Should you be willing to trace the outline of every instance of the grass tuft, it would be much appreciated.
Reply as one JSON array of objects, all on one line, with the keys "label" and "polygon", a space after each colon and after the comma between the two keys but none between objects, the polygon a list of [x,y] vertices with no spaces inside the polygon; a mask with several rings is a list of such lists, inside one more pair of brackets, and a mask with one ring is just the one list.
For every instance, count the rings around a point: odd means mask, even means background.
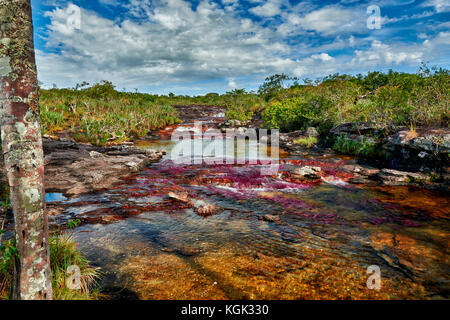
[{"label": "grass tuft", "polygon": [[[60,234],[50,236],[50,254],[52,278],[53,295],[55,300],[96,300],[104,297],[100,293],[100,287],[98,282],[102,275],[99,268],[90,266],[89,262],[76,247],[76,244],[69,234]],[[0,300],[8,300],[12,276],[14,258],[17,252],[11,239],[2,243],[0,247]],[[77,265],[80,269],[80,289],[73,290],[68,287],[67,283],[71,275],[68,271],[69,266]]]}]

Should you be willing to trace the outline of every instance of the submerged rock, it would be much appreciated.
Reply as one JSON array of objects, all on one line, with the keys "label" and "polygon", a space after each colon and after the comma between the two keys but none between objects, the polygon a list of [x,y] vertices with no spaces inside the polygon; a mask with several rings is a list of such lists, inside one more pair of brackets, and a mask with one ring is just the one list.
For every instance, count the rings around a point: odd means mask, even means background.
[{"label": "submerged rock", "polygon": [[260,216],[259,219],[260,220],[268,222],[279,222],[281,221],[280,217],[276,215],[267,214],[263,216]]},{"label": "submerged rock", "polygon": [[215,205],[210,203],[208,203],[203,200],[194,200],[196,199],[192,200],[192,201],[194,209],[199,215],[204,216],[209,216],[215,214],[217,211],[217,209]]}]

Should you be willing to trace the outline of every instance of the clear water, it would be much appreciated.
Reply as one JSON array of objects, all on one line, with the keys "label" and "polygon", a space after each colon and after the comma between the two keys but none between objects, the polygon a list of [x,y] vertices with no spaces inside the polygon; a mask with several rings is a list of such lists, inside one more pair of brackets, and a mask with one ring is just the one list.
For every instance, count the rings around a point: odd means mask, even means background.
[{"label": "clear water", "polygon": [[[126,292],[135,298],[144,299],[400,299],[449,298],[449,201],[448,194],[405,187],[374,187],[354,186],[344,183],[349,177],[338,168],[349,160],[333,156],[300,159],[282,155],[279,174],[262,177],[259,165],[198,165],[174,164],[170,159],[170,150],[176,145],[169,141],[140,142],[139,147],[169,150],[168,154],[163,161],[151,165],[137,176],[126,179],[106,192],[86,196],[61,202],[67,209],[55,222],[78,218],[84,223],[74,230],[73,235],[81,249],[94,264],[101,267],[104,272],[103,286],[107,291]],[[327,174],[326,180],[298,181],[290,179],[286,168],[290,165],[319,165]],[[169,192],[187,192],[192,199],[202,199],[217,206],[217,213],[207,217],[199,216],[190,205],[169,197]],[[373,265],[379,266],[381,271],[381,290],[372,290],[367,287],[367,268]],[[278,216],[280,221],[268,222],[262,217],[268,214]]]}]

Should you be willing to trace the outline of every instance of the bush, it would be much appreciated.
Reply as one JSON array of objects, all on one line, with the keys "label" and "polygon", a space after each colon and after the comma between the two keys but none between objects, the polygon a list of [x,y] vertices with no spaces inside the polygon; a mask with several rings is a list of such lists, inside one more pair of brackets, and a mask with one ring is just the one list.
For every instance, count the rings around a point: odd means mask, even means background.
[{"label": "bush", "polygon": [[368,121],[384,125],[396,125],[413,127],[418,126],[449,126],[450,79],[448,70],[422,66],[417,74],[409,74],[390,71],[388,73],[372,72],[365,76],[361,75],[355,76],[335,74],[327,77],[321,81],[309,82],[305,85],[295,85],[288,89],[279,89],[271,104],[263,113],[263,119],[266,126],[270,128],[279,128],[287,131],[301,129],[309,125],[318,126],[321,132],[325,132],[333,126],[348,122],[364,122]]},{"label": "bush", "polygon": [[275,128],[284,131],[289,131],[293,130],[304,129],[308,126],[312,126],[318,124],[325,124],[326,122],[322,113],[324,109],[329,108],[330,102],[329,100],[322,96],[309,94],[302,97],[296,97],[284,100],[273,104],[264,110],[262,117],[265,124],[268,128]]}]

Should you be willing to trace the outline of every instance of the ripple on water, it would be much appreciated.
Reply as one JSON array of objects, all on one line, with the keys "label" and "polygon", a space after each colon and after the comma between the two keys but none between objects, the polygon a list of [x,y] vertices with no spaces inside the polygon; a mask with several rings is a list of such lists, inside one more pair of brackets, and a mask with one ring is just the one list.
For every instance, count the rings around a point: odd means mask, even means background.
[{"label": "ripple on water", "polygon": [[[328,184],[285,181],[283,175],[261,176],[255,166],[203,165],[176,165],[167,161],[152,165],[142,173],[107,192],[68,201],[68,212],[97,218],[76,229],[75,238],[90,260],[103,267],[109,275],[105,281],[105,287],[127,284],[141,299],[317,299],[375,299],[440,297],[448,295],[448,237],[450,233],[448,208],[438,202],[449,201],[435,193],[418,194],[403,189],[345,188]],[[205,218],[196,214],[190,205],[168,197],[168,192],[187,192],[190,197],[205,199],[214,203],[221,208],[218,214]],[[383,291],[368,290],[365,284],[367,279],[366,268],[371,265],[380,265],[383,278]],[[337,164],[323,163],[323,169],[344,179],[345,175],[336,171]],[[280,221],[268,223],[257,218],[267,214],[280,215]],[[408,196],[417,197],[420,201],[408,200]],[[115,219],[103,219],[108,216]]]}]

